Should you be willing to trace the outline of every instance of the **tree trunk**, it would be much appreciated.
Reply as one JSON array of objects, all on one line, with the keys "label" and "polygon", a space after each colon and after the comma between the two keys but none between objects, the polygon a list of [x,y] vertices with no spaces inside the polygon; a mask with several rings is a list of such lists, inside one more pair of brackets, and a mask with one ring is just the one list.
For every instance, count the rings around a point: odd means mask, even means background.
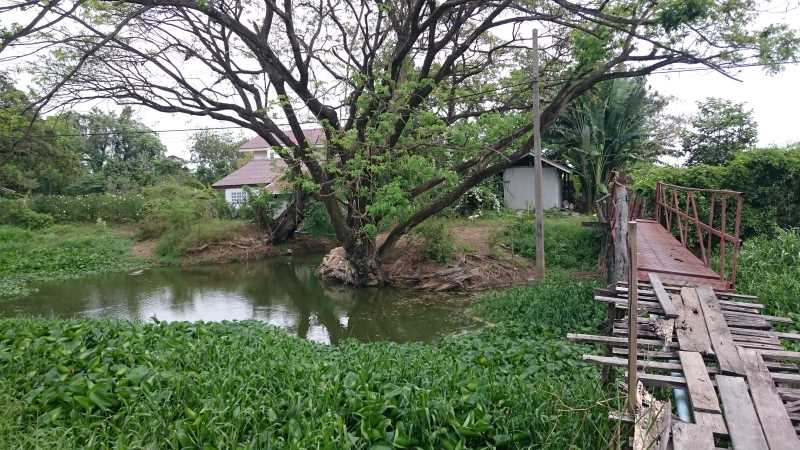
[{"label": "tree trunk", "polygon": [[287,207],[273,222],[268,231],[267,239],[273,244],[281,244],[292,238],[305,217],[305,208],[310,195],[303,192],[295,192],[293,199]]}]

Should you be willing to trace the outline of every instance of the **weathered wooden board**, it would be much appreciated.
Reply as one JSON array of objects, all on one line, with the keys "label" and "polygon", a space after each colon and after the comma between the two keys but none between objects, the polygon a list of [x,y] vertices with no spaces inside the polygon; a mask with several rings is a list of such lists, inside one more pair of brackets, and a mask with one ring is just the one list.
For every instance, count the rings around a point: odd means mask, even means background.
[{"label": "weathered wooden board", "polygon": [[712,433],[720,435],[727,435],[728,431],[722,414],[709,412],[695,411],[694,414],[695,422],[700,425],[703,425],[711,429]]},{"label": "weathered wooden board", "polygon": [[[610,336],[592,335],[572,333],[567,333],[567,339],[572,341],[590,343],[604,344],[616,346],[627,347],[628,343],[628,339],[623,337]],[[662,348],[664,345],[664,341],[649,339],[637,339],[637,347],[641,347]],[[668,347],[673,348],[678,346],[674,344],[669,344]]]},{"label": "weathered wooden board", "polygon": [[710,286],[701,286],[696,289],[697,296],[702,309],[708,331],[711,344],[722,372],[740,375],[744,375],[744,365],[736,348],[733,337],[723,316],[721,307],[718,300]]},{"label": "weathered wooden board", "polygon": [[715,446],[712,432],[708,427],[698,424],[694,424],[677,421],[672,424],[672,438],[674,450],[714,450]]},{"label": "weathered wooden board", "polygon": [[[627,358],[614,357],[610,356],[601,356],[585,354],[582,357],[585,362],[604,365],[621,366],[627,366],[628,362]],[[683,369],[679,363],[645,360],[637,360],[637,367],[645,369],[657,369],[675,371]]]},{"label": "weathered wooden board", "polygon": [[722,401],[723,412],[734,449],[741,450],[769,450],[756,412],[748,391],[744,378],[720,375],[715,378],[719,389],[719,394]]},{"label": "weathered wooden board", "polygon": [[674,318],[678,317],[678,311],[674,304],[673,304],[670,296],[665,289],[658,275],[654,273],[649,273],[648,275],[655,295],[664,312],[665,317]]},{"label": "weathered wooden board", "polygon": [[689,395],[693,409],[700,411],[713,412],[717,413],[721,412],[720,406],[714,388],[702,357],[699,353],[693,352],[679,351],[679,356],[684,375],[688,388]]},{"label": "weathered wooden board", "polygon": [[800,361],[800,352],[789,351],[781,350],[763,350],[759,352],[763,359],[779,360],[783,360]]},{"label": "weathered wooden board", "polygon": [[676,329],[680,349],[686,351],[701,352],[699,353],[710,354],[713,352],[703,314],[695,289],[689,288],[685,288],[681,290],[681,295],[676,295],[672,297],[679,313]]},{"label": "weathered wooden board", "polygon": [[747,379],[755,408],[757,413],[768,444],[771,450],[779,450],[800,449],[800,444],[787,412],[779,395],[768,370],[758,352],[750,349],[740,349],[741,355],[745,365]]}]

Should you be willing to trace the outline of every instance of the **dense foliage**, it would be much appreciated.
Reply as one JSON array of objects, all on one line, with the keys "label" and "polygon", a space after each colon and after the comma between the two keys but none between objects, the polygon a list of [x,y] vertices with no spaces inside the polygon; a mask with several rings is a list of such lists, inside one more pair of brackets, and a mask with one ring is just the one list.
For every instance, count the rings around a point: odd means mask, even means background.
[{"label": "dense foliage", "polygon": [[30,292],[30,283],[82,277],[91,274],[122,271],[141,266],[143,262],[132,259],[129,252],[130,240],[120,237],[104,226],[98,225],[68,226],[60,225],[41,230],[30,231],[14,227],[0,226],[0,298],[25,295]]},{"label": "dense foliage", "polygon": [[[648,198],[648,204],[653,205],[655,185],[659,180],[674,184],[698,188],[714,188],[736,190],[744,193],[744,206],[742,218],[742,233],[746,237],[762,234],[771,234],[777,227],[787,228],[800,226],[800,154],[800,148],[789,148],[785,149],[762,149],[738,153],[729,163],[720,166],[698,165],[687,168],[643,166],[632,172],[636,188]],[[702,206],[704,202],[698,199],[698,204]]]},{"label": "dense foliage", "polygon": [[695,165],[699,164],[718,165],[723,164],[731,160],[737,152],[750,148],[756,144],[758,135],[757,125],[754,119],[752,110],[745,110],[744,104],[717,98],[709,98],[704,101],[698,103],[698,112],[692,119],[690,127],[683,130],[681,134],[683,151],[688,156],[687,165]]},{"label": "dense foliage", "polygon": [[609,401],[617,401],[601,389],[596,368],[580,362],[581,349],[562,340],[564,332],[592,328],[602,317],[601,309],[590,301],[592,284],[559,274],[535,286],[491,295],[480,302],[479,311],[498,324],[475,335],[447,339],[437,344],[345,343],[333,348],[301,340],[256,322],[144,324],[78,320],[0,320],[0,406],[0,447],[126,448],[283,448],[378,449],[401,448],[446,449],[485,448],[607,448],[613,446],[614,424],[608,419]]}]

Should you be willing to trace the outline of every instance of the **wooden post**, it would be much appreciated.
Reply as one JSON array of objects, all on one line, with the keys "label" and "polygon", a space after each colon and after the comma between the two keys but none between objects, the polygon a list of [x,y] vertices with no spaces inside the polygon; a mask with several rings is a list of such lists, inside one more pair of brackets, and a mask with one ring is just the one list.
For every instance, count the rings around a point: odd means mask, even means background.
[{"label": "wooden post", "polygon": [[629,319],[628,346],[629,351],[628,360],[628,404],[631,415],[635,417],[638,406],[637,392],[638,392],[637,356],[638,314],[638,281],[637,258],[637,244],[636,240],[637,236],[636,221],[631,221],[628,225],[628,248],[629,252],[628,289],[628,315]]},{"label": "wooden post", "polygon": [[611,289],[616,290],[616,283],[625,279],[628,275],[629,258],[628,243],[628,226],[629,216],[628,211],[627,190],[624,184],[614,181],[613,189],[615,210],[613,220],[613,227],[612,231],[613,235],[614,250],[613,273],[610,278],[612,279]]},{"label": "wooden post", "polygon": [[543,184],[543,174],[541,156],[541,135],[540,112],[539,72],[538,35],[538,30],[534,29],[533,34],[533,116],[534,150],[534,161],[535,219],[536,257],[536,273],[537,279],[543,279],[545,272],[544,231]]}]

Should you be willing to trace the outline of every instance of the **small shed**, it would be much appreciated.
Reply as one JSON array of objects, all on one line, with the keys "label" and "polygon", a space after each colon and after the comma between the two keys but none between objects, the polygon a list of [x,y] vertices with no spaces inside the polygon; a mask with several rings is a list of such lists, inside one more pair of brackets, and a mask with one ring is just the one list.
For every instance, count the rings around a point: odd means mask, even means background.
[{"label": "small shed", "polygon": [[[528,153],[515,162],[503,172],[504,204],[507,208],[515,210],[531,210],[535,208],[534,189],[535,174],[534,169],[534,157],[533,153]],[[543,189],[542,196],[544,209],[561,208],[565,199],[568,200],[567,194],[570,184],[569,175],[573,172],[568,167],[548,159],[542,158],[542,172],[543,177],[542,184]]]}]

